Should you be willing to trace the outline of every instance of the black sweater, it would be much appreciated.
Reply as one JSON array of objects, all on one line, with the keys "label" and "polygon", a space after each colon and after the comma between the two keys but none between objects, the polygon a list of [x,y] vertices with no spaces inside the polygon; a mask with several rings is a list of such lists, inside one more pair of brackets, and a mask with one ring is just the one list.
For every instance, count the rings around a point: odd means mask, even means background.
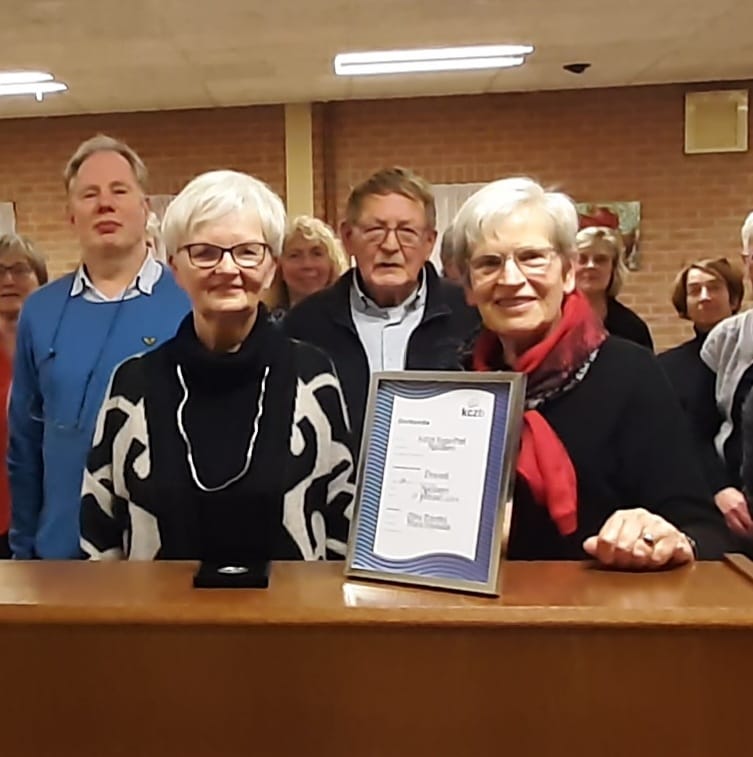
[{"label": "black sweater", "polygon": [[578,529],[573,536],[561,537],[544,507],[535,502],[525,482],[519,478],[516,485],[509,548],[510,559],[585,559],[582,540],[596,533],[615,510],[642,507],[661,516],[696,540],[701,559],[718,559],[727,547],[725,527],[721,516],[712,503],[710,493],[697,464],[679,404],[654,356],[645,350],[619,338],[609,337],[582,382],[571,391],[538,408],[567,448],[576,471],[578,483]]},{"label": "black sweater", "polygon": [[706,334],[697,333],[694,338],[659,355],[658,359],[678,398],[688,420],[693,441],[710,490],[714,493],[733,484],[726,473],[725,466],[714,446],[714,439],[719,430],[721,418],[716,406],[715,397],[715,375],[701,359],[700,353]]},{"label": "black sweater", "polygon": [[608,332],[613,335],[633,342],[648,348],[653,351],[654,347],[651,335],[647,324],[633,311],[611,296],[607,301],[607,310],[604,325]]},{"label": "black sweater", "polygon": [[[367,355],[362,345],[351,314],[350,293],[354,271],[347,272],[331,287],[307,298],[289,312],[283,322],[286,332],[291,336],[319,347],[332,359],[343,388],[353,430],[356,447],[360,446],[370,375]],[[427,285],[426,305],[423,318],[409,338],[406,353],[405,370],[454,370],[457,366],[460,347],[479,326],[478,312],[467,305],[461,288],[439,278],[432,265],[424,267]]]},{"label": "black sweater", "polygon": [[200,559],[231,562],[255,559],[317,559],[344,555],[353,491],[351,442],[341,389],[328,358],[314,347],[289,340],[261,314],[239,352],[215,354],[206,349],[196,337],[191,314],[183,321],[176,337],[150,353],[125,361],[115,372],[99,417],[84,479],[81,513],[82,549],[93,559]]},{"label": "black sweater", "polygon": [[742,456],[741,475],[743,491],[749,503],[753,502],[753,392],[750,392],[744,402],[742,409]]}]

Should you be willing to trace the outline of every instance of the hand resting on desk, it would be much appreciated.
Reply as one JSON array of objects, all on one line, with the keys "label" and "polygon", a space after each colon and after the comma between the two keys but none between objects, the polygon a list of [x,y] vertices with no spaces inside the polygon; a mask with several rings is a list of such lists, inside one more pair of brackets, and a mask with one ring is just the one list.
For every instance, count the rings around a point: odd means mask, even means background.
[{"label": "hand resting on desk", "polygon": [[649,570],[685,564],[694,561],[693,549],[687,536],[663,518],[642,508],[616,511],[608,518],[597,535],[587,538],[583,545],[585,551],[605,566],[623,569],[642,569]]}]

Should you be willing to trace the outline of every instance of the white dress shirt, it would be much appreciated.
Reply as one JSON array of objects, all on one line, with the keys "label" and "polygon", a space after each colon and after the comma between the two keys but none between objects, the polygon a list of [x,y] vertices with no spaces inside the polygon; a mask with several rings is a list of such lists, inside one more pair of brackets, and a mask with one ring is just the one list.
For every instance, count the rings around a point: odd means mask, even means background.
[{"label": "white dress shirt", "polygon": [[98,290],[89,277],[84,264],[80,265],[76,271],[70,293],[71,297],[82,295],[88,301],[98,303],[114,302],[132,299],[142,294],[151,295],[153,289],[163,273],[163,266],[153,257],[152,253],[148,252],[143,264],[134,278],[124,291],[114,297],[108,297]]},{"label": "white dress shirt", "polygon": [[404,302],[392,307],[381,307],[365,294],[359,284],[357,272],[354,276],[350,294],[351,312],[356,329],[368,359],[370,372],[404,369],[407,349],[410,336],[422,320],[425,308],[427,287],[425,277],[422,271],[420,282],[415,290]]}]

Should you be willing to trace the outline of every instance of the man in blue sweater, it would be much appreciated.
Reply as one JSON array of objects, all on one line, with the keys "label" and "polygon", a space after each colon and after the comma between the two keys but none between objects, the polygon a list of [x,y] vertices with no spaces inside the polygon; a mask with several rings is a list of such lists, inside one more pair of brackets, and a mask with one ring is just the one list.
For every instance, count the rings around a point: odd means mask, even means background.
[{"label": "man in blue sweater", "polygon": [[10,543],[15,559],[62,559],[79,557],[79,509],[82,478],[98,412],[114,368],[126,358],[154,347],[173,336],[190,305],[168,271],[149,254],[146,242],[148,207],[145,191],[146,169],[140,157],[126,144],[101,134],[82,143],[70,159],[64,173],[68,213],[82,251],[79,269],[38,290],[27,300],[20,317],[9,413],[9,470],[12,505]]}]

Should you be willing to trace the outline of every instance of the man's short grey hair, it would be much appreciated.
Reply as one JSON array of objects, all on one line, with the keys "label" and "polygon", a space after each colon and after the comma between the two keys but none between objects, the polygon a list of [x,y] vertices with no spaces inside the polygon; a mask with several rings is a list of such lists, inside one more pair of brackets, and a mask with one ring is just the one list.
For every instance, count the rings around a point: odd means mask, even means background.
[{"label": "man's short grey hair", "polygon": [[753,251],[753,212],[749,213],[744,222],[741,229],[741,238],[743,250],[748,252]]},{"label": "man's short grey hair", "polygon": [[286,215],[282,200],[263,182],[247,174],[230,170],[215,170],[200,175],[191,180],[171,202],[166,210],[162,224],[162,236],[168,258],[174,255],[181,246],[187,243],[199,227],[205,224],[219,222],[231,214],[236,213],[258,218],[265,239],[248,241],[265,241],[272,249],[272,254],[276,259],[281,253],[286,225]]},{"label": "man's short grey hair", "polygon": [[496,237],[496,228],[507,218],[525,208],[540,208],[551,218],[553,233],[552,242],[565,264],[569,265],[570,256],[575,248],[575,239],[578,228],[578,218],[577,211],[571,199],[563,193],[546,191],[539,183],[529,178],[517,177],[493,181],[476,192],[461,206],[452,223],[452,245],[456,263],[462,272],[467,272],[467,262],[475,248],[483,241]]},{"label": "man's short grey hair", "polygon": [[146,192],[148,174],[145,164],[135,150],[124,142],[103,134],[99,134],[81,143],[68,161],[63,172],[63,177],[66,191],[70,190],[71,185],[83,163],[94,154],[101,152],[113,152],[122,156],[129,164],[142,191]]}]

